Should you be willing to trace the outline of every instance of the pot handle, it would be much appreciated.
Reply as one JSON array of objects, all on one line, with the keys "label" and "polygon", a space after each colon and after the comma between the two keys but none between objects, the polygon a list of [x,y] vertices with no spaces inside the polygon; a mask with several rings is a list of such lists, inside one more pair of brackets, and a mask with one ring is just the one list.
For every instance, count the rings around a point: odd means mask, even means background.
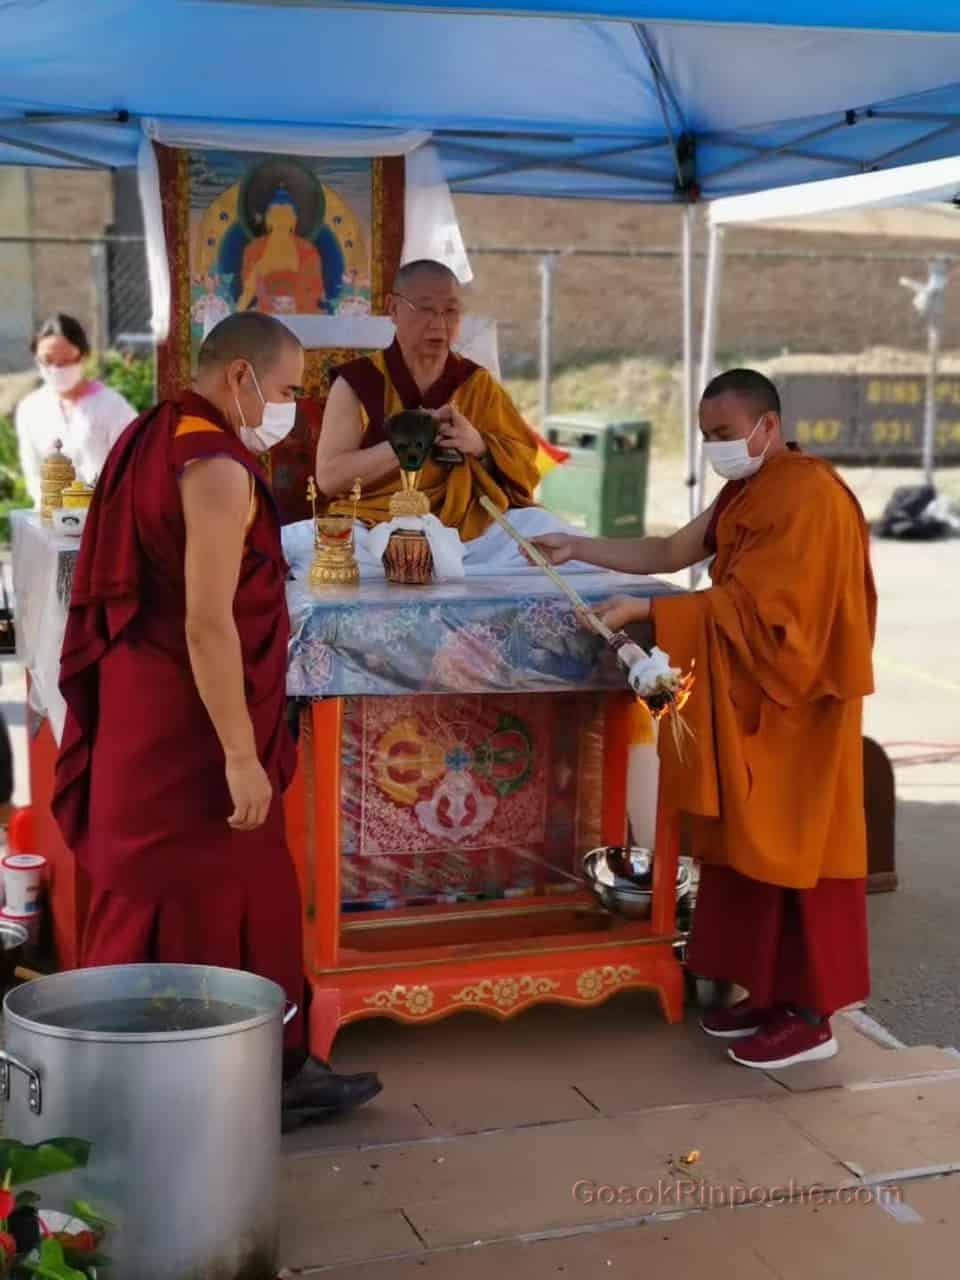
[{"label": "pot handle", "polygon": [[12,1068],[21,1072],[28,1077],[29,1084],[28,1103],[30,1111],[35,1115],[40,1115],[42,1108],[42,1093],[40,1076],[35,1069],[25,1064],[5,1051],[0,1050],[0,1096],[5,1102],[10,1100],[11,1085],[10,1074]]},{"label": "pot handle", "polygon": [[[299,1011],[299,1005],[295,1002],[288,1001],[283,1018],[283,1026],[286,1026],[295,1018]],[[0,1076],[0,1088],[2,1088],[2,1076]]]}]

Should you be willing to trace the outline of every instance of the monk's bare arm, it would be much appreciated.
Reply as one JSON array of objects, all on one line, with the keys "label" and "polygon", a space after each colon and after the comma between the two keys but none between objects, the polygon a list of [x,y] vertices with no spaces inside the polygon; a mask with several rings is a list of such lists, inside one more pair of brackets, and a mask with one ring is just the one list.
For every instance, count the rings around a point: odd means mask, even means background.
[{"label": "monk's bare arm", "polygon": [[704,542],[712,514],[712,506],[691,522],[670,536],[626,539],[593,538],[550,533],[532,540],[555,564],[573,560],[628,574],[647,575],[677,572],[705,560],[709,553]]},{"label": "monk's bare arm", "polygon": [[348,492],[358,478],[364,487],[381,479],[397,468],[396,457],[390,444],[384,441],[368,449],[359,448],[363,432],[360,403],[354,391],[343,378],[338,378],[333,384],[326,404],[316,458],[316,479],[319,490],[329,498]]},{"label": "monk's bare arm", "polygon": [[185,574],[186,596],[186,638],[194,680],[224,752],[227,778],[235,808],[230,824],[244,831],[263,824],[270,801],[270,785],[258,760],[254,732],[246,701],[241,644],[233,612],[251,498],[251,476],[239,463],[225,456],[193,462],[184,472],[180,484],[186,531]]}]

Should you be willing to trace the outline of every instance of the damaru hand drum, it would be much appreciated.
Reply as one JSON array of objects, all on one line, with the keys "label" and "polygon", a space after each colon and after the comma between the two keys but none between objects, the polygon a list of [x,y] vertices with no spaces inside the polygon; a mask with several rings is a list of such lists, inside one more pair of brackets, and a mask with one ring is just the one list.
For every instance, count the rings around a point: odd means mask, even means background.
[{"label": "damaru hand drum", "polygon": [[433,576],[433,559],[429,541],[424,533],[414,530],[396,530],[391,535],[383,555],[383,561],[387,581],[407,585],[424,585],[430,582]]}]

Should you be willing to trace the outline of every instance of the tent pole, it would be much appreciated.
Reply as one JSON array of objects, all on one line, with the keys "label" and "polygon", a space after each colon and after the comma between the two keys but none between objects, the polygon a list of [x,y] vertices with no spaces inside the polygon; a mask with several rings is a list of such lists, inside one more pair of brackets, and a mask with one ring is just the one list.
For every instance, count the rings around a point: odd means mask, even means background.
[{"label": "tent pole", "polygon": [[544,428],[552,406],[551,396],[552,386],[552,292],[555,255],[547,254],[541,258],[540,265],[541,287],[541,308],[539,338],[540,408],[540,427]]},{"label": "tent pole", "polygon": [[694,410],[693,325],[693,236],[696,211],[694,204],[687,204],[684,209],[682,233],[683,357],[683,409],[686,444],[686,482],[688,489],[688,514],[691,519],[696,515],[696,492],[697,440],[693,422]]},{"label": "tent pole", "polygon": [[929,358],[926,383],[923,448],[923,461],[924,483],[932,487],[934,483],[934,470],[937,427],[937,383],[940,342],[940,324],[939,317],[933,317],[928,324],[928,352]]},{"label": "tent pole", "polygon": [[[699,391],[701,395],[715,372],[717,320],[723,254],[723,228],[710,221],[706,272],[699,383]],[[706,482],[705,457],[698,441],[698,452],[696,498],[696,514],[700,513],[705,507],[705,488]]]}]

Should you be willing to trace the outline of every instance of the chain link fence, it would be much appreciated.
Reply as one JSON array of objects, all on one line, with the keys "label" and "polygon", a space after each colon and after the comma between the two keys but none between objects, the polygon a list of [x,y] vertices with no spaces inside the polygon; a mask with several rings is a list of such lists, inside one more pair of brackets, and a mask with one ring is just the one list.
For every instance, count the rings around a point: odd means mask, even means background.
[{"label": "chain link fence", "polygon": [[[658,452],[679,450],[684,428],[680,342],[682,330],[679,245],[646,244],[631,247],[470,246],[475,274],[470,308],[497,321],[502,372],[521,408],[538,424],[545,410],[601,410],[650,420]],[[923,396],[916,387],[927,371],[927,330],[901,281],[926,276],[928,258],[922,250],[864,248],[862,242],[797,236],[784,247],[741,236],[726,247],[718,320],[718,364],[752,363],[779,379],[816,374],[821,380],[849,374],[875,379],[866,391],[884,410],[881,435],[908,444],[917,427],[901,410]],[[0,375],[31,370],[29,343],[39,321],[57,309],[73,314],[87,327],[93,348],[152,356],[145,246],[140,236],[0,235]],[[941,343],[939,396],[949,444],[960,439],[960,281],[948,279]],[[815,413],[803,416],[803,430],[814,444],[836,431],[826,405],[810,402]],[[696,316],[700,319],[703,254],[697,254]],[[956,273],[960,255],[945,255],[949,272]],[[876,377],[898,379],[886,394]]]},{"label": "chain link fence", "polygon": [[[772,377],[783,393],[787,431],[804,448],[841,465],[872,519],[878,516],[898,484],[915,484],[922,477],[929,397],[935,398],[934,459],[938,491],[960,499],[960,255],[931,248],[798,235],[776,245],[760,234],[729,241],[723,262],[715,369],[749,364]],[[475,246],[470,250],[475,277],[471,308],[498,321],[501,369],[511,393],[531,422],[542,426],[545,413],[595,412],[651,422],[654,451],[647,510],[652,527],[674,528],[687,517],[680,246],[646,244],[636,248]],[[945,259],[947,278],[936,377],[930,378],[930,334],[908,282],[924,282],[935,258]],[[695,378],[699,372],[704,255],[696,253],[694,315]]]},{"label": "chain link fence", "polygon": [[74,316],[84,325],[94,351],[117,349],[149,356],[154,348],[149,325],[150,305],[144,241],[142,237],[122,235],[98,237],[50,235],[17,236],[0,234],[0,374],[15,374],[31,367],[30,340],[43,319],[58,310]]},{"label": "chain link fence", "polygon": [[[555,249],[482,246],[470,249],[475,274],[472,307],[498,319],[501,368],[529,412],[538,418],[544,407],[562,410],[595,408],[601,394],[610,408],[628,408],[657,421],[666,437],[681,430],[680,368],[682,323],[679,252],[669,247],[626,249]],[[793,250],[736,248],[725,253],[718,322],[718,365],[754,363],[775,375],[819,373],[925,374],[928,331],[901,280],[927,276],[928,257],[918,253],[810,248]],[[960,280],[947,286],[941,371],[960,375]],[[703,299],[698,286],[695,297],[695,338],[697,347]],[[960,255],[943,255],[955,272]],[[702,275],[703,255],[697,254],[698,276]]]}]

